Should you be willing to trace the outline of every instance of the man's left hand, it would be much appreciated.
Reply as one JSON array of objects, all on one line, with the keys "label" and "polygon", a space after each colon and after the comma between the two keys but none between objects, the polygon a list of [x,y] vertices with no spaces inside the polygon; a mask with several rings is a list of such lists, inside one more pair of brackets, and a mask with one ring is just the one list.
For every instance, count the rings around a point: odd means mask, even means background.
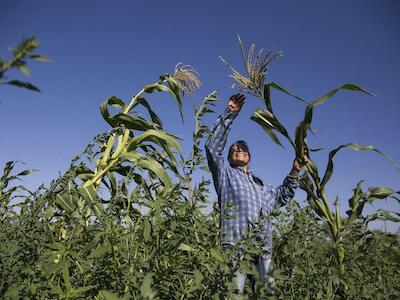
[{"label": "man's left hand", "polygon": [[293,164],[292,169],[289,175],[293,177],[298,177],[299,172],[302,170],[307,163],[309,159],[305,154],[303,161],[297,158],[293,161]]}]

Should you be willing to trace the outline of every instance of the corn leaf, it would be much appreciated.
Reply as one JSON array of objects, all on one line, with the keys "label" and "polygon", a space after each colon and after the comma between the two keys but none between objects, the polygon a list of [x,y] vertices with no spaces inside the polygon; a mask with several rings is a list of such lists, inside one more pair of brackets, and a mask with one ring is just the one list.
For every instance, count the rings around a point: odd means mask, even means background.
[{"label": "corn leaf", "polygon": [[108,106],[112,106],[119,109],[124,110],[125,108],[125,103],[121,100],[115,96],[112,96],[104,101],[100,106],[100,110],[103,117],[106,122],[109,123],[112,127],[116,127],[116,126],[115,122],[111,121],[110,118],[110,114],[108,108]]},{"label": "corn leaf", "polygon": [[339,87],[338,87],[312,102],[312,103],[308,104],[305,110],[304,117],[303,121],[297,126],[295,134],[296,154],[297,158],[303,159],[306,144],[305,140],[307,136],[307,132],[310,128],[312,120],[314,107],[324,103],[337,93],[340,90],[346,90],[357,91],[365,93],[369,95],[373,95],[373,94],[353,84],[345,84]]},{"label": "corn leaf", "polygon": [[93,185],[89,185],[91,186],[81,186],[78,190],[79,192],[92,208],[98,218],[100,219],[105,217],[104,213],[104,209],[100,202],[97,199],[97,195],[96,190]]},{"label": "corn leaf", "polygon": [[161,130],[162,128],[162,122],[161,120],[158,116],[152,109],[149,103],[143,97],[139,97],[137,101],[138,104],[140,104],[146,108],[148,112],[153,123],[158,124]]},{"label": "corn leaf", "polygon": [[324,187],[329,180],[333,172],[334,166],[333,162],[333,158],[338,152],[340,150],[344,148],[349,148],[356,151],[373,151],[381,155],[388,160],[391,164],[395,166],[396,169],[400,171],[400,166],[392,159],[388,156],[386,155],[376,148],[370,145],[365,146],[359,145],[355,143],[349,143],[341,145],[340,146],[330,152],[327,165],[326,170],[321,183],[321,188],[325,188]]},{"label": "corn leaf", "polygon": [[389,211],[383,209],[379,209],[373,214],[367,216],[367,223],[378,220],[383,221],[389,221],[396,222],[400,222],[400,214],[395,212]]},{"label": "corn leaf", "polygon": [[309,103],[298,96],[290,92],[286,89],[274,82],[271,82],[267,84],[268,86],[273,88],[281,92],[291,96],[306,104],[308,104]]},{"label": "corn leaf", "polygon": [[170,88],[164,85],[159,83],[155,83],[155,84],[146,85],[144,88],[144,92],[147,93],[151,93],[156,92],[165,91],[171,94],[176,99],[178,106],[180,114],[182,121],[183,121],[182,101],[178,91],[178,97],[177,94]]},{"label": "corn leaf", "polygon": [[367,201],[371,201],[377,199],[384,199],[396,193],[393,189],[389,188],[379,187],[370,187],[366,192],[362,194],[362,198],[366,200]]},{"label": "corn leaf", "polygon": [[165,144],[169,146],[171,146],[180,151],[181,149],[180,145],[174,140],[178,137],[173,135],[166,133],[162,131],[153,129],[150,129],[137,136],[130,139],[126,147],[126,151],[131,151],[135,149],[142,143],[145,141],[150,141],[160,145]]},{"label": "corn leaf", "polygon": [[290,144],[294,147],[294,144],[287,131],[285,127],[282,125],[271,111],[265,110],[262,108],[258,108],[256,112],[254,112],[251,118],[253,120],[257,122],[264,129],[274,142],[283,147],[284,148],[283,146],[277,137],[272,130],[274,130],[278,132],[284,136],[288,140]]},{"label": "corn leaf", "polygon": [[135,151],[128,151],[124,150],[121,155],[121,159],[131,161],[133,164],[150,171],[153,173],[165,183],[165,184],[170,185],[172,184],[171,180],[168,174],[160,163],[154,159],[150,157],[146,157],[139,153]]},{"label": "corn leaf", "polygon": [[70,213],[72,213],[77,207],[76,203],[75,202],[71,196],[70,193],[66,192],[68,193],[58,194],[57,194],[56,198],[55,203],[59,206],[64,210]]},{"label": "corn leaf", "polygon": [[166,79],[170,89],[173,93],[177,102],[180,114],[182,121],[184,120],[182,106],[182,101],[180,93],[180,89],[178,84],[174,78],[170,76],[169,75]]},{"label": "corn leaf", "polygon": [[123,113],[119,113],[109,118],[110,124],[114,124],[114,127],[122,125],[129,129],[136,130],[145,131],[151,129],[158,129],[159,127],[157,124],[149,122],[144,118],[140,116],[136,115],[131,115]]}]

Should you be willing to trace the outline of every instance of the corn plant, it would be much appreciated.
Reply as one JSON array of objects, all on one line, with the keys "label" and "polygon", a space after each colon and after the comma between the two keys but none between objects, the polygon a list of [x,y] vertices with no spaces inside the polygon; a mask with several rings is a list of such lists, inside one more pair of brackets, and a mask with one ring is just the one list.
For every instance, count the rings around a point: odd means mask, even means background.
[{"label": "corn plant", "polygon": [[[141,148],[145,151],[151,150],[151,146],[145,143],[150,142],[155,146],[159,146],[165,153],[168,158],[160,156],[161,160],[170,166],[173,171],[177,168],[172,166],[177,162],[172,150],[180,150],[178,143],[176,141],[176,136],[163,132],[161,122],[158,116],[151,108],[149,104],[143,95],[163,91],[170,93],[176,100],[183,120],[182,109],[181,91],[185,91],[191,93],[199,86],[200,82],[196,72],[186,66],[178,65],[177,66],[173,75],[165,74],[161,75],[159,80],[155,83],[147,85],[138,92],[131,100],[129,104],[126,104],[121,100],[114,96],[104,101],[100,108],[103,117],[113,128],[124,127],[126,128],[120,133],[113,132],[106,142],[100,158],[97,160],[95,169],[90,177],[85,177],[84,187],[98,186],[106,175],[112,185],[115,181],[113,172],[120,171],[123,162],[129,161],[133,164],[149,170],[155,174],[166,184],[171,184],[169,177],[163,166],[155,159],[149,156],[145,157],[137,150]],[[151,117],[151,123],[136,113],[130,114],[131,110],[140,104],[145,107],[148,111]],[[111,117],[107,106],[112,106],[122,111],[112,116]],[[143,132],[140,134],[134,134],[134,131]]]},{"label": "corn plant", "polygon": [[[163,74],[156,83],[147,85],[127,104],[116,97],[108,98],[101,106],[102,116],[112,127],[109,131],[98,135],[72,162],[64,174],[51,182],[50,187],[41,186],[35,191],[25,191],[23,185],[12,185],[12,181],[32,171],[15,172],[15,162],[7,162],[0,180],[2,206],[0,213],[0,298],[5,299],[213,299],[231,299],[240,297],[234,289],[233,276],[238,267],[250,274],[256,274],[253,258],[263,252],[256,238],[261,228],[254,223],[249,229],[242,245],[246,252],[240,252],[240,246],[224,250],[219,244],[219,212],[216,203],[211,211],[203,209],[208,200],[209,180],[203,178],[197,182],[194,175],[200,169],[205,170],[201,143],[209,131],[202,119],[205,114],[210,113],[217,98],[215,92],[204,98],[200,106],[195,108],[195,124],[192,150],[188,158],[183,159],[177,137],[164,131],[161,120],[144,96],[158,91],[170,93],[181,108],[182,94],[190,92],[200,84],[197,74],[190,67],[178,65],[173,75]],[[344,281],[348,288],[339,292],[334,270],[326,262],[336,261],[337,244],[323,234],[331,228],[312,217],[309,206],[299,212],[286,211],[290,218],[275,216],[278,240],[274,244],[273,254],[275,270],[270,274],[275,280],[269,285],[246,286],[244,297],[251,299],[285,299],[328,298],[334,294],[337,298],[368,299],[396,297],[400,288],[396,280],[398,270],[399,236],[365,231],[366,223],[388,214],[380,210],[363,222],[357,217],[339,230],[346,255]],[[371,195],[378,196],[378,189],[367,192],[356,192],[365,195],[353,208],[361,211]],[[136,111],[141,105],[148,113],[147,119]],[[279,85],[270,83],[271,87],[290,93]],[[263,79],[254,72],[254,78]],[[264,63],[260,69],[267,71]],[[318,265],[322,268],[306,268]]]},{"label": "corn plant", "polygon": [[[361,182],[357,184],[352,197],[348,200],[350,208],[347,218],[343,218],[339,212],[338,197],[334,203],[336,209],[332,209],[325,191],[325,187],[332,175],[334,166],[333,161],[334,156],[342,149],[347,148],[358,151],[374,151],[387,159],[400,171],[400,166],[389,157],[373,146],[363,146],[352,142],[341,145],[329,153],[327,165],[323,177],[319,175],[317,166],[310,156],[310,149],[307,140],[307,134],[311,129],[314,108],[326,102],[340,90],[345,90],[361,92],[369,95],[373,94],[358,86],[350,83],[336,88],[319,98],[309,103],[300,98],[274,82],[266,83],[267,66],[274,59],[282,55],[276,54],[269,58],[271,51],[260,61],[261,52],[253,59],[255,44],[251,46],[248,55],[245,54],[242,42],[239,36],[239,42],[247,74],[243,76],[224,60],[223,61],[231,68],[233,80],[240,86],[241,90],[249,93],[257,97],[264,102],[265,108],[259,107],[250,118],[261,126],[271,139],[279,146],[283,147],[277,133],[283,136],[295,152],[296,159],[303,161],[305,156],[309,157],[306,164],[306,170],[300,181],[301,187],[307,194],[307,201],[318,216],[328,224],[331,237],[336,245],[336,255],[340,272],[343,276],[345,271],[343,262],[345,254],[343,244],[343,238],[341,232],[344,226],[351,224],[354,220],[362,218],[363,209],[366,203],[371,203],[376,200],[395,196],[396,192],[392,189],[383,187],[371,187],[365,193],[361,189]],[[270,94],[271,87],[289,95],[307,104],[305,109],[304,118],[298,125],[292,138],[273,110]],[[382,211],[369,219],[382,220],[400,221],[395,215]]]}]

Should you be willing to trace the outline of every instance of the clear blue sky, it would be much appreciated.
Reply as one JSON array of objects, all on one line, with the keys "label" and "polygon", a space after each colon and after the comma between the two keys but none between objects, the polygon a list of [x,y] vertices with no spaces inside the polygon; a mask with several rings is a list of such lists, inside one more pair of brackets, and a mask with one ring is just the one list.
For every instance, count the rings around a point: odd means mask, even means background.
[{"label": "clear blue sky", "polygon": [[[24,179],[25,183],[33,189],[43,182],[47,184],[67,167],[72,157],[79,153],[95,135],[108,129],[99,112],[99,104],[110,96],[115,95],[127,101],[145,84],[155,82],[162,72],[171,72],[178,61],[190,64],[200,73],[202,84],[200,91],[184,101],[185,123],[181,123],[173,100],[158,96],[148,98],[164,120],[166,130],[184,138],[183,147],[188,154],[191,139],[193,106],[212,90],[218,90],[221,99],[216,108],[217,112],[206,119],[210,125],[226,105],[226,100],[233,92],[227,68],[217,59],[220,54],[239,69],[241,62],[236,36],[240,34],[245,45],[255,42],[260,48],[283,50],[284,57],[270,65],[268,81],[274,81],[310,101],[344,83],[353,82],[375,93],[376,97],[350,92],[340,92],[333,100],[315,110],[313,127],[318,130],[316,136],[309,139],[311,146],[332,148],[351,141],[363,144],[372,144],[400,162],[400,147],[398,114],[400,110],[400,1],[392,1],[133,1],[25,1],[1,0],[0,5],[0,57],[8,55],[7,48],[17,45],[24,36],[36,35],[41,43],[38,53],[52,57],[53,63],[31,63],[32,78],[25,78],[42,89],[42,93],[35,93],[8,86],[0,87],[0,165],[9,160],[21,160],[40,171]],[[347,209],[347,200],[358,179],[366,180],[364,186],[388,186],[400,191],[400,173],[381,157],[373,153],[344,151],[335,158],[335,173],[328,187],[328,195],[333,199],[338,195],[343,205],[342,210]],[[252,169],[268,183],[279,184],[290,169],[293,155],[290,149],[283,150],[271,142],[259,126],[248,118],[261,103],[256,99],[248,97],[245,107],[235,122],[228,144],[240,138],[247,140],[252,152]],[[274,92],[272,96],[276,111],[292,132],[303,115],[304,107],[287,96]],[[324,170],[328,149],[312,157]],[[376,206],[399,210],[399,205],[391,200]],[[299,191],[295,198],[304,199],[304,193]]]}]

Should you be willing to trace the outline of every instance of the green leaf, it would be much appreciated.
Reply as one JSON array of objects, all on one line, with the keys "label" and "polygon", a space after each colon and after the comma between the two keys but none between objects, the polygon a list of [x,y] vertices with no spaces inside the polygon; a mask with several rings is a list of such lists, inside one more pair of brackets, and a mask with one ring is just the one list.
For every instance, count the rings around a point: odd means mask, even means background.
[{"label": "green leaf", "polygon": [[353,195],[349,200],[349,205],[351,209],[351,210],[355,210],[358,204],[362,194],[361,185],[363,182],[363,180],[362,180],[358,182],[356,188],[353,189]]},{"label": "green leaf", "polygon": [[240,269],[243,273],[247,274],[256,275],[258,273],[254,264],[254,263],[248,261],[242,260],[239,263]]},{"label": "green leaf", "polygon": [[97,194],[96,190],[93,185],[89,186],[81,186],[78,190],[79,192],[82,196],[89,204],[95,213],[96,216],[101,219],[105,217],[103,205],[102,207],[101,203],[97,200]]},{"label": "green leaf", "polygon": [[77,207],[75,199],[73,198],[69,192],[65,193],[59,194],[57,194],[55,202],[58,205],[67,212],[72,213]]},{"label": "green leaf", "polygon": [[299,274],[304,276],[305,275],[307,274],[301,269],[300,268],[299,266],[295,266],[293,269],[293,274]]},{"label": "green leaf", "polygon": [[47,219],[48,219],[53,216],[54,211],[54,207],[52,206],[48,206],[45,211],[44,213],[44,217]]},{"label": "green leaf", "polygon": [[95,236],[92,241],[88,242],[81,250],[79,253],[81,256],[85,255],[93,249],[99,244],[101,236],[102,236],[106,233],[102,232],[98,232]]},{"label": "green leaf", "polygon": [[116,127],[116,124],[110,120],[110,114],[108,108],[109,105],[114,107],[118,109],[124,110],[125,108],[125,103],[121,100],[115,96],[112,96],[104,101],[100,106],[100,110],[102,115],[106,122],[108,122],[112,127]]},{"label": "green leaf", "polygon": [[263,95],[264,101],[268,111],[270,111],[272,114],[273,112],[271,100],[270,93],[270,84],[265,84],[264,86],[264,90]]},{"label": "green leaf", "polygon": [[109,118],[110,124],[114,124],[113,127],[118,127],[116,126],[124,125],[126,128],[134,130],[146,131],[147,130],[160,128],[157,124],[149,122],[144,118],[140,116],[136,115],[131,115],[123,113],[119,113]]},{"label": "green leaf", "polygon": [[130,139],[129,142],[126,147],[126,151],[131,151],[137,148],[142,142],[147,141],[151,141],[159,145],[161,145],[165,143],[171,146],[180,151],[181,149],[180,145],[174,140],[178,138],[177,137],[171,134],[166,133],[162,131],[153,129],[148,129],[150,130],[147,130],[143,133],[137,136]]},{"label": "green leaf", "polygon": [[174,95],[177,102],[181,118],[182,122],[184,120],[183,115],[182,105],[182,101],[180,93],[180,89],[179,86],[174,78],[170,76],[169,75],[166,79],[169,86]]},{"label": "green leaf", "polygon": [[30,75],[31,77],[31,73],[29,69],[24,65],[21,65],[16,67],[20,72],[29,77]]},{"label": "green leaf", "polygon": [[17,283],[13,283],[15,284],[10,285],[6,291],[4,295],[4,299],[20,299],[20,289]]},{"label": "green leaf", "polygon": [[356,151],[373,151],[381,155],[385,158],[393,165],[394,165],[397,170],[400,171],[400,166],[392,159],[386,155],[376,148],[370,145],[365,146],[359,145],[355,143],[349,143],[341,145],[340,146],[330,152],[329,155],[328,162],[324,176],[321,183],[321,187],[324,188],[324,187],[329,180],[333,172],[334,166],[333,162],[333,158],[338,152],[340,150],[344,148],[349,148]]},{"label": "green leaf", "polygon": [[[182,101],[180,96],[178,92],[178,95],[168,87],[164,85],[159,83],[155,83],[155,84],[146,85],[144,88],[144,92],[147,93],[151,93],[156,92],[165,91],[171,94],[176,99],[178,106],[180,114],[182,121],[183,121]],[[171,82],[176,81],[171,79],[169,83],[167,78],[168,85]]]},{"label": "green leaf", "polygon": [[144,239],[146,242],[150,240],[151,230],[151,225],[148,219],[144,219],[143,224],[143,235]]},{"label": "green leaf", "polygon": [[[396,222],[400,222],[400,214],[390,211],[385,210],[383,209],[379,209],[378,211],[373,214],[367,216],[367,223],[378,220],[383,221],[389,221]],[[392,215],[395,214],[396,216]]]},{"label": "green leaf", "polygon": [[12,50],[14,57],[18,59],[23,58],[26,54],[31,52],[39,46],[39,43],[36,37],[27,37],[29,38],[24,38],[22,42],[18,45],[16,49]]},{"label": "green leaf", "polygon": [[[298,96],[290,92],[286,89],[274,82],[271,82],[267,84],[268,86],[273,88],[277,90],[293,97],[306,104],[308,104],[309,103]],[[271,110],[272,112],[272,108],[271,106]]]},{"label": "green leaf", "polygon": [[203,279],[204,279],[204,274],[203,276],[202,272],[197,269],[196,268],[193,272],[193,273],[195,277],[195,281],[196,285],[200,285]]},{"label": "green leaf", "polygon": [[159,162],[152,158],[148,156],[144,156],[138,152],[134,151],[129,151],[124,150],[121,154],[121,159],[124,160],[128,160],[132,162],[133,164],[138,166],[144,169],[148,170],[152,172],[158,177],[167,185],[172,185],[172,182],[168,174],[164,168]]},{"label": "green leaf", "polygon": [[293,142],[288,133],[285,127],[282,125],[271,111],[264,110],[263,108],[258,108],[256,112],[254,112],[251,118],[253,120],[257,122],[262,127],[275,143],[276,143],[284,148],[283,146],[273,131],[274,130],[278,132],[284,136],[293,147],[295,147],[294,146]]},{"label": "green leaf", "polygon": [[335,209],[336,207],[335,216],[336,228],[339,230],[341,227],[341,220],[339,210],[339,198],[337,197],[335,201]]},{"label": "green leaf", "polygon": [[223,262],[223,257],[221,252],[220,249],[215,248],[211,248],[210,253],[213,258],[220,262]]},{"label": "green leaf", "polygon": [[35,60],[43,62],[52,62],[52,59],[48,57],[37,54],[31,54],[33,55],[29,55],[28,57]]},{"label": "green leaf", "polygon": [[4,82],[7,84],[13,85],[21,88],[30,90],[40,92],[40,89],[35,86],[32,84],[28,82],[24,82],[17,80],[12,80]]},{"label": "green leaf", "polygon": [[93,251],[91,253],[89,257],[93,258],[97,258],[102,256],[108,252],[110,250],[108,246],[103,244],[104,245],[102,245],[98,247]]},{"label": "green leaf", "polygon": [[349,83],[350,84],[345,84],[329,92],[323,96],[317,99],[308,105],[307,108],[311,109],[318,105],[322,104],[328,100],[333,96],[340,90],[345,90],[356,91],[368,94],[369,95],[374,96],[374,94],[356,85]]},{"label": "green leaf", "polygon": [[137,100],[137,102],[146,108],[152,120],[152,122],[158,125],[159,125],[160,129],[162,129],[162,124],[161,120],[158,116],[152,109],[150,105],[143,97],[139,97]]},{"label": "green leaf", "polygon": [[378,187],[370,187],[367,192],[362,195],[362,197],[368,201],[375,199],[384,199],[390,196],[396,192],[394,190],[390,188]]},{"label": "green leaf", "polygon": [[314,107],[324,103],[337,93],[340,90],[349,90],[362,92],[370,95],[374,95],[369,92],[353,84],[345,84],[331,91],[307,105],[306,110],[305,108],[304,118],[302,122],[300,122],[296,129],[295,137],[296,151],[296,156],[302,160],[304,156],[305,147],[307,146],[306,142],[307,132],[310,129],[312,120],[313,112]]},{"label": "green leaf", "polygon": [[67,290],[71,290],[72,288],[71,282],[70,279],[69,266],[67,262],[65,262],[63,266],[63,276],[64,282],[67,288]]},{"label": "green leaf", "polygon": [[16,175],[17,177],[20,176],[24,176],[30,174],[35,171],[38,171],[34,169],[27,169],[29,170],[25,170],[21,172]]},{"label": "green leaf", "polygon": [[90,286],[86,286],[78,288],[75,289],[75,288],[71,290],[71,292],[74,296],[78,296],[79,295],[95,288],[97,288],[97,285],[88,285]]},{"label": "green leaf", "polygon": [[47,279],[48,278],[54,274],[64,269],[64,265],[60,263],[57,264],[52,264],[48,267],[43,270],[44,271],[44,275]]},{"label": "green leaf", "polygon": [[193,252],[194,250],[191,246],[183,243],[181,243],[178,247],[178,249],[184,251],[189,252]]},{"label": "green leaf", "polygon": [[151,273],[149,274],[147,274],[144,278],[141,287],[140,286],[141,296],[145,299],[153,299],[156,297],[157,293],[157,292],[153,290],[152,286],[153,282],[153,274]]}]

